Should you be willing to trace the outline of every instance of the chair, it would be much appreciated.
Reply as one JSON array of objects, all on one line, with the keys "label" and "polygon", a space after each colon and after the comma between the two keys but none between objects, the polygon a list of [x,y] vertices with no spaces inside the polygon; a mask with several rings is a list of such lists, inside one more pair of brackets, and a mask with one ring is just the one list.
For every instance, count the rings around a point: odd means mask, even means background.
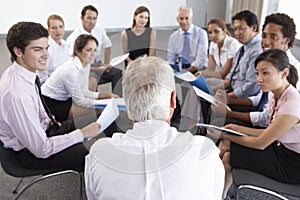
[{"label": "chair", "polygon": [[232,174],[233,172],[233,178],[234,192],[233,196],[234,196],[236,200],[243,199],[243,200],[258,199],[283,199],[296,200],[296,199],[300,200],[300,184],[288,184],[277,181],[256,173],[247,170],[241,169],[233,169]]},{"label": "chair", "polygon": [[[82,180],[81,176],[78,171],[70,170],[59,171],[51,169],[52,170],[39,170],[24,168],[19,164],[17,158],[16,160],[15,152],[11,149],[5,148],[3,145],[2,141],[0,141],[0,157],[1,165],[4,171],[8,174],[12,176],[17,178],[21,178],[15,189],[12,193],[16,194],[15,199],[19,199],[23,193],[36,183],[49,178],[51,177],[58,176],[64,174],[71,174],[75,175],[78,179],[79,183],[79,191],[80,199],[82,199]],[[28,183],[22,187],[20,191],[18,191],[18,189],[23,179],[24,178],[28,177],[32,177],[35,176],[39,176]]]}]

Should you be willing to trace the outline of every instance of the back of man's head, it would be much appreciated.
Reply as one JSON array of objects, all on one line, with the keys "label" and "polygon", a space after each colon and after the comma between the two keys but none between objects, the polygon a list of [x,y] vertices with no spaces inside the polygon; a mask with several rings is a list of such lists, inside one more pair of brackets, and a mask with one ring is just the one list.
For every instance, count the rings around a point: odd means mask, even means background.
[{"label": "back of man's head", "polygon": [[138,58],[130,63],[126,69],[123,78],[122,87],[123,85],[123,94],[128,113],[129,118],[134,121],[140,121],[156,119],[157,120],[167,120],[170,116],[170,106],[171,92],[175,90],[175,85],[174,74],[172,69],[166,61],[158,57],[150,56],[152,57],[145,57],[147,56]]},{"label": "back of man's head", "polygon": [[12,26],[9,30],[7,35],[6,40],[7,47],[10,52],[11,56],[11,61],[15,61],[17,57],[16,56],[13,49],[15,47],[19,48],[24,54],[25,49],[30,43],[31,41],[39,39],[44,37],[48,37],[48,33],[47,29],[42,26],[41,24],[33,22],[19,22]]}]

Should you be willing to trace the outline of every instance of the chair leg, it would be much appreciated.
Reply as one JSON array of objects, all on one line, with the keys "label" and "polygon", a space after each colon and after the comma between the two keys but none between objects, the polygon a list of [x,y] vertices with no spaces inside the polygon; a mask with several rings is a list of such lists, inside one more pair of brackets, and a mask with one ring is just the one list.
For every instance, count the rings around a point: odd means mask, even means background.
[{"label": "chair leg", "polygon": [[77,175],[79,179],[80,191],[80,198],[83,199],[83,194],[82,187],[83,183],[81,175],[80,176],[79,172],[71,170],[64,170],[66,171],[62,171],[49,174],[41,176],[41,177],[36,178],[22,187],[22,189],[18,192],[17,193],[14,200],[18,200],[24,192],[34,184],[43,180],[48,179],[46,178],[57,176],[63,174],[69,173],[73,173]]},{"label": "chair leg", "polygon": [[18,193],[18,189],[20,185],[23,180],[23,178],[21,178],[16,187],[14,191],[13,189],[13,194],[17,194]]},{"label": "chair leg", "polygon": [[83,177],[80,173],[78,174],[80,183],[79,182],[80,192],[80,200],[83,200]]}]

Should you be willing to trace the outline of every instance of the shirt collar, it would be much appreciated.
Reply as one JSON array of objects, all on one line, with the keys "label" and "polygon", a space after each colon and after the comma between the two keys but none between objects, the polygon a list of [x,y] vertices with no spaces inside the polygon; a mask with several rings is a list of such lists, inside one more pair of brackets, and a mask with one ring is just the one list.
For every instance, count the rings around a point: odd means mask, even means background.
[{"label": "shirt collar", "polygon": [[94,29],[92,29],[91,33],[90,33],[84,29],[83,25],[81,24],[79,27],[80,32],[81,34],[85,34],[92,35],[92,33]]},{"label": "shirt collar", "polygon": [[[192,23],[190,27],[186,32],[187,32],[190,34],[194,33],[193,32],[194,25]],[[183,31],[180,27],[180,33],[182,36],[185,32],[186,31]]]},{"label": "shirt collar", "polygon": [[89,68],[90,64],[89,64],[85,67],[83,66],[80,60],[77,56],[74,56],[73,58],[75,65],[75,67],[79,70],[87,70]]},{"label": "shirt collar", "polygon": [[145,139],[157,136],[158,134],[162,133],[162,132],[165,128],[170,127],[168,123],[162,120],[145,120],[147,121],[142,121],[134,123],[133,128],[132,130],[127,131],[126,135],[127,134],[133,137],[144,139]]},{"label": "shirt collar", "polygon": [[226,35],[224,41],[222,48],[222,51],[227,51],[229,47],[229,43],[233,41],[232,40],[230,36]]},{"label": "shirt collar", "polygon": [[57,44],[55,40],[49,35],[48,39],[48,43],[50,46],[54,45],[52,46],[60,47],[64,47],[65,46],[65,42],[62,38],[61,41],[60,39],[61,45]]},{"label": "shirt collar", "polygon": [[245,51],[257,42],[260,41],[261,41],[261,35],[260,34],[256,34],[256,36],[254,37],[249,41],[245,44],[243,45],[244,47],[244,51]]},{"label": "shirt collar", "polygon": [[284,101],[288,98],[289,94],[288,90],[289,91],[295,89],[291,84],[283,91],[283,92],[279,99],[277,100],[277,104],[276,102],[276,98],[274,94],[273,95],[272,99],[273,98],[271,105],[271,109],[274,110],[277,106],[279,103]]},{"label": "shirt collar", "polygon": [[35,83],[36,78],[37,74],[30,71],[26,69],[23,66],[19,65],[15,60],[12,66],[13,70],[22,77],[29,82],[34,85]]}]

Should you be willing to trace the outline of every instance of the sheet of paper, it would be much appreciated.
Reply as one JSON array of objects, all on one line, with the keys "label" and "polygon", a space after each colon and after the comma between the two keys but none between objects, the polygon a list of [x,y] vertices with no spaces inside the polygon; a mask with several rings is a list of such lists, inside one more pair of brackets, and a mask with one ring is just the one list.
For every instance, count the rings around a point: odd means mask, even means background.
[{"label": "sheet of paper", "polygon": [[222,104],[225,105],[227,109],[231,111],[231,109],[225,104],[219,100],[217,99],[213,96],[205,92],[194,86],[193,87],[193,88],[197,96],[199,96],[211,103],[217,106],[217,102],[218,104]]},{"label": "sheet of paper", "polygon": [[196,79],[197,79],[191,72],[187,71],[183,73],[180,73],[176,74],[177,77],[188,82],[193,81]]},{"label": "sheet of paper", "polygon": [[[94,105],[107,105],[110,101],[112,99],[98,99],[100,100],[96,100],[96,104]],[[125,103],[124,98],[113,98],[114,102],[119,106],[125,106]]]},{"label": "sheet of paper", "polygon": [[115,66],[124,61],[129,55],[129,53],[126,53],[126,54],[112,58],[109,64],[112,66]]},{"label": "sheet of paper", "polygon": [[198,126],[210,129],[215,129],[213,130],[221,131],[223,133],[235,135],[240,136],[246,136],[246,134],[242,133],[232,130],[220,127],[213,125],[207,124],[203,124],[199,123],[201,124],[195,124]]},{"label": "sheet of paper", "polygon": [[114,103],[114,99],[109,99],[109,101],[106,106],[105,108],[97,120],[97,122],[101,124],[101,126],[99,132],[100,133],[104,131],[119,115],[119,110],[117,105],[115,101]]}]

